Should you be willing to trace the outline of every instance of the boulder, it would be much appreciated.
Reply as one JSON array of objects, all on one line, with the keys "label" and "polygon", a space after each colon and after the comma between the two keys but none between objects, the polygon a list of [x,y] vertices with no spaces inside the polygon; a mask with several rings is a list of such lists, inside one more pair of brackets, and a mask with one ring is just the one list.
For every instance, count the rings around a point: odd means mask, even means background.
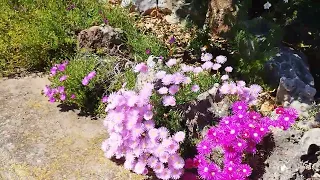
[{"label": "boulder", "polygon": [[79,33],[77,38],[78,42],[78,48],[83,50],[96,52],[101,50],[105,52],[111,53],[117,50],[119,50],[119,45],[120,47],[123,43],[122,36],[123,36],[122,32],[120,29],[114,28],[108,25],[104,25],[100,26],[93,26],[87,29],[83,30]]},{"label": "boulder", "polygon": [[316,89],[314,87],[314,80],[309,70],[306,57],[301,53],[297,52],[291,48],[284,47],[280,47],[279,53],[274,57],[271,58],[265,65],[265,73],[267,76],[267,80],[269,84],[274,86],[278,86],[277,95],[277,101],[282,103],[286,101],[290,103],[295,100],[298,100],[305,103],[310,104],[314,99],[316,93]]}]

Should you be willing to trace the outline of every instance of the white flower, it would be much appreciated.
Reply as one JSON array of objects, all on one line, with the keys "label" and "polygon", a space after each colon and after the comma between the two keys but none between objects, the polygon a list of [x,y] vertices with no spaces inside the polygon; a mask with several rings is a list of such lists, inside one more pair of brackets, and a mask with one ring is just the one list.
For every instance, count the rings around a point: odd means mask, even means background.
[{"label": "white flower", "polygon": [[264,5],[264,9],[268,9],[272,6],[270,2],[268,0]]},{"label": "white flower", "polygon": [[121,2],[121,6],[123,7],[127,7],[133,2],[131,0],[122,0]]},{"label": "white flower", "polygon": [[147,61],[147,63],[148,67],[153,68],[155,65],[156,63],[152,60],[155,58],[153,55],[149,56],[148,60]]},{"label": "white flower", "polygon": [[284,0],[285,3],[288,3],[288,0]]}]

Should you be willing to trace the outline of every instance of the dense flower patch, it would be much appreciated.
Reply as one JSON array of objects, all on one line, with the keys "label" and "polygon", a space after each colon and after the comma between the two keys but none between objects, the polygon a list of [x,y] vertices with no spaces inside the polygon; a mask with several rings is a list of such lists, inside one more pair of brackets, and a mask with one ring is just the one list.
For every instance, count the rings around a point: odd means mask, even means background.
[{"label": "dense flower patch", "polygon": [[[126,82],[119,90],[108,95],[101,95],[100,102],[104,104],[106,115],[104,123],[109,136],[102,144],[102,148],[107,158],[125,159],[124,167],[138,174],[145,175],[152,173],[159,179],[200,179],[216,180],[246,179],[250,176],[252,168],[244,161],[246,154],[256,153],[256,147],[270,131],[271,126],[287,130],[295,121],[297,114],[295,109],[276,108],[275,117],[263,117],[260,113],[253,110],[257,102],[259,95],[262,90],[261,86],[254,84],[249,86],[243,81],[232,81],[231,76],[233,68],[225,65],[228,59],[224,56],[218,56],[214,59],[211,53],[203,53],[201,57],[202,65],[189,65],[181,63],[175,59],[170,59],[165,62],[162,57],[150,56],[146,63],[139,63],[132,70],[138,75],[144,75],[153,77],[136,90],[126,89]],[[196,144],[197,154],[188,155],[195,157],[184,159],[180,151],[184,149],[185,141],[191,138],[188,133],[188,129],[180,129],[173,126],[180,123],[180,119],[165,119],[167,115],[172,109],[196,99],[199,94],[209,90],[214,86],[218,88],[217,94],[222,98],[226,96],[233,102],[231,108],[233,114],[221,118],[218,125],[209,127],[205,136],[194,140],[200,143]],[[93,89],[92,84],[100,83],[96,79],[99,73],[95,68],[95,64],[90,68],[83,66],[85,71],[77,75],[76,80],[74,74],[77,70],[68,70],[69,61],[52,66],[50,77],[54,79],[52,86],[46,86],[43,92],[48,97],[50,102],[72,100],[76,100],[81,97],[81,93],[76,94],[74,91],[93,93],[87,89]],[[194,173],[196,168],[198,173]]]}]

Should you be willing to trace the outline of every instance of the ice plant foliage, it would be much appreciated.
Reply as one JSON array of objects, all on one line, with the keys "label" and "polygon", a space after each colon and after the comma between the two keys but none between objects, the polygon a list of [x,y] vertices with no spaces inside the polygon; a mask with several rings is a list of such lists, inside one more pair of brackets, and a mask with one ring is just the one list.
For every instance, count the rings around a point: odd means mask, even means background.
[{"label": "ice plant foliage", "polygon": [[[266,135],[270,133],[269,127],[271,126],[280,128],[284,130],[288,129],[295,121],[298,116],[296,111],[290,108],[286,109],[282,108],[277,111],[278,115],[274,120],[268,117],[264,117],[257,112],[249,110],[247,103],[243,101],[237,101],[232,106],[233,115],[222,118],[218,126],[209,128],[205,137],[197,146],[198,154],[194,160],[186,160],[186,167],[191,168],[197,168],[198,172],[202,179],[211,180],[236,180],[234,179],[242,180],[246,179],[250,176],[252,168],[247,164],[242,163],[242,157],[246,154],[256,152],[256,145],[261,142]],[[212,154],[218,150],[223,153],[223,163],[221,164],[215,163],[214,159],[210,158]]]},{"label": "ice plant foliage", "polygon": [[[102,147],[106,157],[110,158],[114,157],[118,159],[125,157],[124,167],[138,174],[147,174],[149,169],[153,170],[156,176],[160,179],[178,179],[183,175],[184,159],[179,155],[180,143],[184,141],[185,136],[185,132],[178,132],[172,136],[169,133],[168,129],[164,127],[155,128],[155,123],[153,120],[153,107],[149,102],[154,86],[148,82],[141,90],[139,93],[122,89],[115,93],[110,95],[107,100],[108,104],[106,108],[107,116],[104,122],[104,124],[109,134],[109,138],[103,142]],[[167,96],[166,103],[171,104],[174,102],[171,96]]]}]

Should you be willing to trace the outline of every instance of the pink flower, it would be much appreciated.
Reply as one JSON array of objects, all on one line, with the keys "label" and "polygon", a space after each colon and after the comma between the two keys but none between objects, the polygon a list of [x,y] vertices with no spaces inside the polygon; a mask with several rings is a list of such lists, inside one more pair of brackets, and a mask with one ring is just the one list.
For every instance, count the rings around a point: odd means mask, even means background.
[{"label": "pink flower", "polygon": [[204,71],[203,70],[201,67],[197,67],[195,68],[194,68],[193,72],[196,74],[198,74]]},{"label": "pink flower", "polygon": [[74,95],[73,93],[71,96],[71,99],[75,99],[76,97],[75,93]]},{"label": "pink flower", "polygon": [[171,96],[164,96],[163,99],[163,105],[166,106],[175,106],[176,105],[176,101],[175,97]]},{"label": "pink flower", "polygon": [[225,56],[220,55],[216,57],[216,62],[220,64],[224,64],[227,60],[227,57]]},{"label": "pink flower", "polygon": [[217,64],[213,64],[212,68],[213,70],[217,70],[221,68],[221,64],[215,63]]},{"label": "pink flower", "polygon": [[144,63],[140,63],[136,65],[134,71],[135,72],[147,73],[148,69],[148,66]]},{"label": "pink flower", "polygon": [[90,80],[96,76],[96,71],[91,71],[87,76],[89,80],[90,78]]},{"label": "pink flower", "polygon": [[153,140],[154,140],[158,137],[159,133],[158,129],[152,128],[154,129],[150,129],[148,132],[148,136]]},{"label": "pink flower", "polygon": [[102,99],[103,104],[104,103],[107,103],[108,99],[107,95],[106,97],[105,95]]},{"label": "pink flower", "polygon": [[63,63],[64,64],[59,64],[58,66],[58,70],[61,72],[65,71],[66,67],[67,64]]},{"label": "pink flower", "polygon": [[161,87],[158,91],[159,94],[167,94],[168,92],[168,88],[166,87]]},{"label": "pink flower", "polygon": [[62,82],[66,80],[67,79],[67,75],[64,75],[60,77],[59,81]]},{"label": "pink flower", "polygon": [[151,50],[150,49],[146,49],[146,54],[148,54],[148,56],[151,52]]},{"label": "pink flower", "polygon": [[212,68],[213,67],[213,63],[210,61],[205,62],[203,65],[202,63],[202,67],[204,70],[208,70]]},{"label": "pink flower", "polygon": [[163,172],[164,168],[164,167],[163,163],[159,162],[157,163],[156,164],[153,169],[155,173],[159,174]]},{"label": "pink flower", "polygon": [[179,86],[177,85],[173,85],[169,87],[169,92],[171,95],[175,95],[179,90]]},{"label": "pink flower", "polygon": [[178,132],[177,131],[173,138],[176,142],[183,142],[185,138],[185,132],[181,131]]},{"label": "pink flower", "polygon": [[231,71],[232,73],[233,68],[231,66],[227,66],[225,69],[225,71],[230,73]]},{"label": "pink flower", "polygon": [[212,54],[208,53],[206,53],[201,56],[201,61],[209,61],[213,58]]},{"label": "pink flower", "polygon": [[175,59],[171,59],[165,64],[169,67],[170,67],[174,66],[177,62],[177,60]]},{"label": "pink flower", "polygon": [[181,169],[179,169],[169,168],[171,176],[172,179],[176,180],[180,179],[181,175],[183,174],[183,170]]},{"label": "pink flower", "polygon": [[60,100],[63,101],[66,99],[66,94],[61,94],[60,96]]},{"label": "pink flower", "polygon": [[194,92],[198,92],[200,89],[201,88],[197,85],[193,85],[191,88],[192,91]]},{"label": "pink flower", "polygon": [[51,68],[50,71],[51,74],[49,75],[53,76],[57,73],[57,69],[59,69],[55,66]]},{"label": "pink flower", "polygon": [[153,116],[153,112],[152,111],[148,111],[146,112],[145,112],[143,117],[144,117],[145,120],[151,120]]},{"label": "pink flower", "polygon": [[84,86],[88,85],[89,81],[89,78],[86,76],[82,81],[82,83]]},{"label": "pink flower", "polygon": [[221,75],[221,80],[223,80],[224,81],[229,79],[229,76],[227,75],[223,75],[222,77]]}]

